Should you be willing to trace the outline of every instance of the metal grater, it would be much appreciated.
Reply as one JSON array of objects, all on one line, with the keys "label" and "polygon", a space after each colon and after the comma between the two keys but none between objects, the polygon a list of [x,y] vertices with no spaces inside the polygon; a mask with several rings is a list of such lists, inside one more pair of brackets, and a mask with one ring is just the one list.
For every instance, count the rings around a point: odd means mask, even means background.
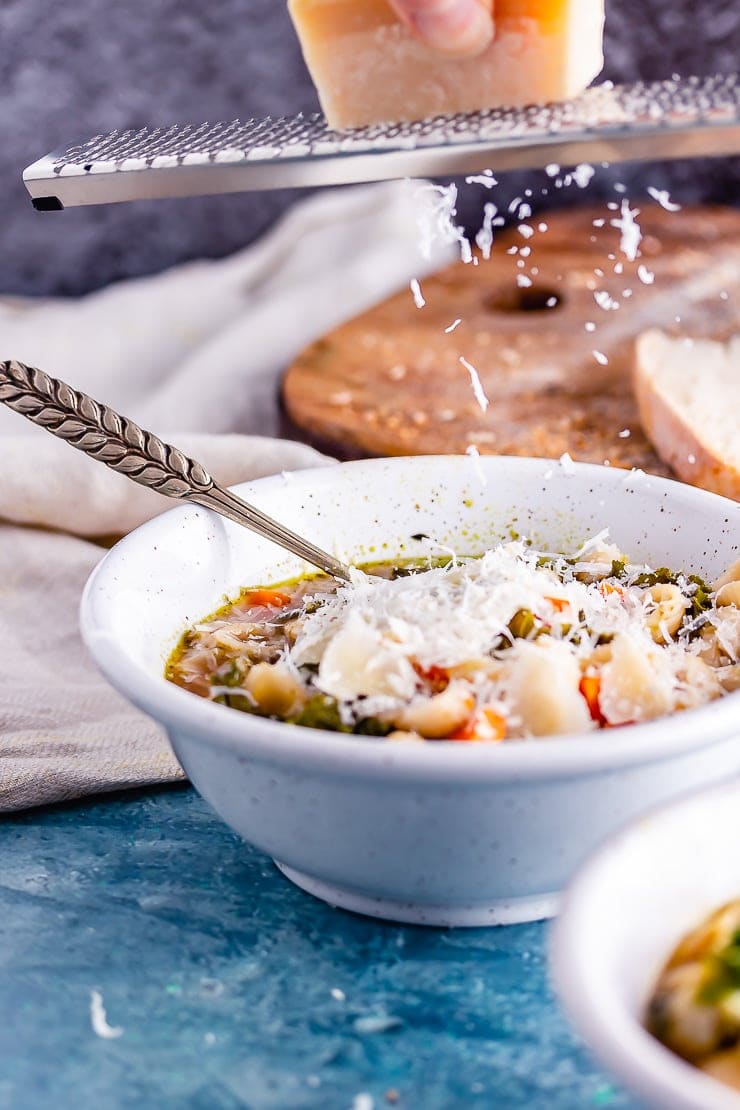
[{"label": "metal grater", "polygon": [[737,74],[617,86],[604,84],[590,88],[580,98],[562,103],[518,109],[497,109],[338,132],[330,130],[321,115],[113,131],[38,160],[25,170],[23,178],[35,208],[45,211],[103,203],[280,188],[335,185],[407,177],[437,177],[492,169],[496,171],[540,167],[553,162],[569,167],[580,162],[609,163],[658,158],[687,158],[740,153],[740,85]]}]

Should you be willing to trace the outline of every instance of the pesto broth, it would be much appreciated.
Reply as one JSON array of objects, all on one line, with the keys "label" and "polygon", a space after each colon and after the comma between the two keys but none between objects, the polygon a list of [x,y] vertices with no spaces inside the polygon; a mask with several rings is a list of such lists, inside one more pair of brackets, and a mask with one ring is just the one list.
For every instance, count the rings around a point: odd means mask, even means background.
[{"label": "pesto broth", "polygon": [[[317,691],[299,705],[290,705],[290,698],[269,698],[263,690],[262,708],[254,696],[246,692],[245,680],[256,664],[264,663],[275,668],[293,641],[295,625],[299,618],[317,609],[325,596],[335,593],[337,584],[332,577],[316,574],[266,587],[242,588],[237,599],[226,604],[205,621],[186,632],[168,661],[166,678],[198,695],[239,710],[270,715],[308,727],[380,735],[386,735],[391,729],[378,720],[366,719],[349,729],[341,721],[336,700]],[[369,575],[394,579],[430,565],[407,562],[366,564],[359,569]],[[201,651],[204,632],[207,637],[207,650]],[[431,565],[444,565],[448,560],[437,560]],[[306,666],[307,674],[319,668]]]}]

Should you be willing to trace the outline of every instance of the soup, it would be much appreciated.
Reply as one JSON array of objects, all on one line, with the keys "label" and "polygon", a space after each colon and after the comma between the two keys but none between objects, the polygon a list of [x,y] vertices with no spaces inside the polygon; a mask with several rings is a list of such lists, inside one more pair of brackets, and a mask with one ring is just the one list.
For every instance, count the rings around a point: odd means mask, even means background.
[{"label": "soup", "polygon": [[477,557],[445,556],[424,562],[369,565],[353,571],[349,584],[318,575],[273,586],[246,588],[223,608],[186,631],[167,665],[166,678],[191,692],[238,710],[312,728],[383,737],[393,741],[459,741],[498,742],[603,731],[702,705],[740,686],[740,562],[711,586],[697,576],[633,563],[601,535],[571,555],[537,550],[521,539],[500,545]]}]

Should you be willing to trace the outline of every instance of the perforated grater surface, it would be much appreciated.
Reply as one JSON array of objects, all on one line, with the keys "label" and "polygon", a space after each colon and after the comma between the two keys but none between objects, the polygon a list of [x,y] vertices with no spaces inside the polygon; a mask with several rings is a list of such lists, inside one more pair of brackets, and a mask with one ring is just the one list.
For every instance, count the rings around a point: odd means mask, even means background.
[{"label": "perforated grater surface", "polygon": [[552,162],[567,166],[582,162],[621,162],[646,158],[683,158],[740,153],[740,85],[737,74],[624,86],[596,85],[575,101],[518,109],[491,109],[476,113],[435,117],[421,122],[380,125],[344,132],[331,131],[320,114],[304,116],[110,132],[41,159],[24,170],[24,181],[35,207],[40,210],[143,199],[212,194],[276,188],[335,185],[404,177],[434,177],[479,171],[536,168]]}]

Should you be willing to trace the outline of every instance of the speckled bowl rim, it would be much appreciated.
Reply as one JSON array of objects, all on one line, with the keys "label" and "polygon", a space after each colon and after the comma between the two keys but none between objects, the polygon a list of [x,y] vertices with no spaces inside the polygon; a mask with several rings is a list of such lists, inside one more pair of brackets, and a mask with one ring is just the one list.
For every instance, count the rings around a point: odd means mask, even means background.
[{"label": "speckled bowl rim", "polygon": [[[130,549],[150,544],[163,527],[175,527],[192,507],[181,506],[150,520],[119,541],[94,569],[85,587],[79,608],[82,638],[104,675],[127,699],[164,726],[241,755],[280,765],[317,770],[327,774],[435,782],[462,783],[483,787],[497,781],[544,780],[585,775],[666,760],[740,734],[740,692],[699,708],[609,733],[608,743],[600,734],[563,736],[556,739],[518,741],[500,745],[466,745],[442,740],[427,744],[389,744],[386,740],[304,729],[263,718],[255,719],[197,697],[149,671],[129,654],[107,631],[96,602],[109,575],[113,575]],[[404,456],[338,464],[334,467],[303,470],[292,475],[294,483],[309,482],[320,474],[322,484],[340,468],[367,471],[371,482],[373,469],[443,463],[470,467],[470,460],[460,456]],[[650,475],[655,494],[685,502],[687,513],[692,503],[709,503],[725,523],[728,514],[740,513],[738,503],[676,481]],[[576,462],[574,477],[617,487],[624,479],[625,471]],[[495,468],[497,459],[532,473],[533,482],[557,462],[545,459],[486,456],[480,461]],[[270,476],[233,487],[237,493],[266,487],[281,480]]]}]

